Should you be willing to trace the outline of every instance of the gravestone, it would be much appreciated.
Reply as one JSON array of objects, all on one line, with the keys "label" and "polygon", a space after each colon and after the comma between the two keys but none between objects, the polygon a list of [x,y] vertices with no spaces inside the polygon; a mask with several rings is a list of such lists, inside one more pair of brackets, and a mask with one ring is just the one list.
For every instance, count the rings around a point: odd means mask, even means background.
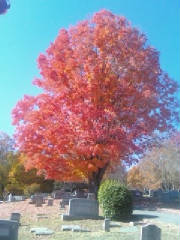
[{"label": "gravestone", "polygon": [[41,195],[32,195],[31,198],[30,204],[36,204],[37,200],[38,201],[38,205],[40,205],[46,202],[45,201],[45,200],[43,196]]},{"label": "gravestone", "polygon": [[78,189],[76,190],[75,190],[74,194],[72,196],[75,198],[85,198],[85,194],[83,190],[79,189]]},{"label": "gravestone", "polygon": [[25,196],[13,196],[13,200],[16,201],[24,201],[25,200]]},{"label": "gravestone", "polygon": [[15,221],[19,222],[17,223],[20,224],[20,220],[21,214],[19,213],[11,213],[11,215],[10,220]]},{"label": "gravestone", "polygon": [[78,225],[62,225],[61,230],[64,231],[73,231],[75,229],[80,231],[81,227]]},{"label": "gravestone", "polygon": [[18,240],[18,229],[19,225],[17,221],[7,220],[0,220],[0,239],[3,240]]},{"label": "gravestone", "polygon": [[69,204],[69,200],[71,199],[62,199],[60,202],[60,208],[64,208],[66,207],[64,206]]},{"label": "gravestone", "polygon": [[150,188],[149,193],[149,197],[153,197],[154,195],[154,190],[151,190]]},{"label": "gravestone", "polygon": [[35,235],[38,235],[36,236],[41,235],[51,235],[55,232],[47,228],[43,227],[38,227],[40,228],[31,228],[30,231],[31,233],[35,233]]},{"label": "gravestone", "polygon": [[110,219],[106,218],[105,219],[103,224],[103,228],[105,232],[109,232],[110,230]]},{"label": "gravestone", "polygon": [[88,193],[87,198],[88,199],[95,200],[96,198],[95,199],[95,194],[93,193]]},{"label": "gravestone", "polygon": [[36,200],[35,195],[31,195],[30,199],[31,199],[29,203],[31,204],[35,204],[36,202]]},{"label": "gravestone", "polygon": [[65,208],[65,205],[69,205],[69,200],[75,197],[73,196],[72,195],[70,192],[65,192],[62,196],[62,200],[60,202],[60,208]]},{"label": "gravestone", "polygon": [[141,229],[141,231],[140,240],[161,240],[161,229],[157,227],[158,226],[151,224],[150,224],[143,226]]},{"label": "gravestone", "polygon": [[49,197],[49,193],[41,193],[41,195],[42,197],[47,199]]},{"label": "gravestone", "polygon": [[13,197],[11,193],[8,195],[8,201],[11,202],[13,201]]},{"label": "gravestone", "polygon": [[43,219],[47,219],[49,217],[47,215],[42,213],[43,214],[37,214],[37,220]]},{"label": "gravestone", "polygon": [[57,199],[61,199],[64,193],[63,191],[56,191],[52,193],[52,198]]},{"label": "gravestone", "polygon": [[47,206],[53,206],[53,199],[48,199]]},{"label": "gravestone", "polygon": [[37,196],[35,201],[36,207],[41,207],[43,203],[43,197],[39,196]]},{"label": "gravestone", "polygon": [[62,220],[80,219],[97,219],[99,215],[99,206],[97,201],[95,200],[86,199],[82,198],[73,198],[75,199],[70,199],[69,204],[69,210],[67,215],[62,215]]},{"label": "gravestone", "polygon": [[91,232],[89,230],[81,228],[79,225],[62,225],[61,230],[64,231],[80,232]]}]

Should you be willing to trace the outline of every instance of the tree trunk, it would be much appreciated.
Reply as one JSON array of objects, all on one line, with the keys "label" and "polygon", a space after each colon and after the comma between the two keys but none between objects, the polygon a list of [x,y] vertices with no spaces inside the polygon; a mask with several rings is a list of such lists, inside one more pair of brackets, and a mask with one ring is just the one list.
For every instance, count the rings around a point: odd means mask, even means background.
[{"label": "tree trunk", "polygon": [[5,188],[3,184],[0,184],[0,189],[1,187],[0,192],[0,199],[1,197],[4,201],[4,190]]},{"label": "tree trunk", "polygon": [[99,187],[102,180],[105,172],[108,166],[108,164],[106,164],[103,168],[99,168],[97,172],[94,172],[90,178],[89,177],[88,182],[89,187],[88,189],[90,193],[94,193],[96,198],[97,199]]}]

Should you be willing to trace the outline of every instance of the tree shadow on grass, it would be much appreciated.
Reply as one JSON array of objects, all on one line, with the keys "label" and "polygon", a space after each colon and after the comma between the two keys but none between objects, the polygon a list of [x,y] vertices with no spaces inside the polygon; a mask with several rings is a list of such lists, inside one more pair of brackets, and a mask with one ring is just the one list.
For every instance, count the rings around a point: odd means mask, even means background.
[{"label": "tree shadow on grass", "polygon": [[133,214],[131,218],[131,221],[141,221],[145,219],[150,219],[157,218],[159,217],[155,215],[141,214]]},{"label": "tree shadow on grass", "polygon": [[121,219],[117,218],[111,218],[112,221],[122,222],[126,223],[133,222],[140,222],[144,220],[145,219],[152,219],[157,218],[159,217],[155,215],[141,214],[133,214],[128,218],[119,218]]},{"label": "tree shadow on grass", "polygon": [[132,209],[135,210],[140,210],[153,211],[157,211],[157,207],[153,206],[147,207],[140,206],[136,206]]}]

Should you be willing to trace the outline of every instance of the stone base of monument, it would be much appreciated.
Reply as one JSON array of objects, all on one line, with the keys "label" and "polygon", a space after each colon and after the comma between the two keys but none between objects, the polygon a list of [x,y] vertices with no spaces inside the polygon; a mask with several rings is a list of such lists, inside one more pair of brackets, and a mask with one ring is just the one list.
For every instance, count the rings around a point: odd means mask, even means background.
[{"label": "stone base of monument", "polygon": [[43,219],[47,219],[49,217],[45,214],[37,214],[37,220]]},{"label": "stone base of monument", "polygon": [[66,221],[77,220],[92,219],[97,220],[101,217],[97,216],[76,216],[65,214],[60,214],[61,218],[62,221]]},{"label": "stone base of monument", "polygon": [[66,231],[81,232],[91,232],[89,230],[81,228],[79,225],[62,225],[61,231],[62,229],[62,231]]},{"label": "stone base of monument", "polygon": [[51,235],[55,232],[47,228],[43,227],[38,227],[40,228],[32,228],[31,227],[30,232],[35,233],[35,235]]}]

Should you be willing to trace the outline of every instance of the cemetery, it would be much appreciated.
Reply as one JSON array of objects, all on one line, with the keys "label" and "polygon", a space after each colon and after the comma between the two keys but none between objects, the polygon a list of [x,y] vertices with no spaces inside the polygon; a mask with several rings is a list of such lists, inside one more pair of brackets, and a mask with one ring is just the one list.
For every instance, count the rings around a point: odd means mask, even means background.
[{"label": "cemetery", "polygon": [[[105,239],[112,240],[116,239],[125,240],[152,240],[152,235],[154,240],[174,240],[179,239],[180,235],[180,217],[179,210],[167,209],[160,209],[157,205],[155,211],[149,211],[148,208],[137,210],[135,204],[131,219],[127,221],[116,220],[104,217],[102,210],[99,206],[98,202],[94,199],[93,194],[88,194],[89,198],[74,198],[73,196],[69,196],[69,202],[63,206],[65,207],[60,209],[60,203],[63,199],[52,198],[50,194],[49,195],[37,194],[34,202],[32,205],[32,198],[26,198],[22,201],[2,202],[0,205],[1,220],[0,218],[0,239],[17,240],[49,239],[53,240],[86,239]],[[67,193],[63,195],[67,197]]]},{"label": "cemetery", "polygon": [[[162,240],[180,240],[180,156],[179,103],[178,92],[180,88],[178,73],[177,55],[178,51],[177,38],[177,20],[177,1],[156,1],[155,11],[153,1],[138,5],[140,1],[90,1],[83,6],[80,0],[72,1],[55,0],[43,1],[14,1],[8,0],[0,0],[0,18],[4,19],[0,24],[2,31],[0,41],[3,48],[0,55],[1,71],[0,70],[2,114],[0,126],[0,240]],[[7,128],[8,134],[3,131],[7,118],[5,112],[11,115],[12,125]],[[6,30],[5,26],[10,26],[13,31]],[[31,88],[28,81],[33,77]],[[38,59],[35,68],[35,55]],[[151,37],[145,36],[148,31]]]}]

